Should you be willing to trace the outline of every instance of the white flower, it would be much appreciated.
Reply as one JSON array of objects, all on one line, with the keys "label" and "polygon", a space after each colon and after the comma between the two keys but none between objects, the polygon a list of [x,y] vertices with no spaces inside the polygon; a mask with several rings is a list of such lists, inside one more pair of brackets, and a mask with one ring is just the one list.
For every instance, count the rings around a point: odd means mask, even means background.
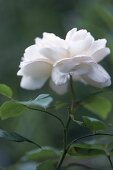
[{"label": "white flower", "polygon": [[21,87],[32,90],[41,88],[48,79],[50,76],[51,78],[50,85],[56,92],[61,94],[67,91],[70,75],[72,75],[73,80],[82,82],[100,88],[108,86],[111,84],[110,76],[98,62],[99,62],[110,53],[110,49],[106,47],[106,39],[102,39],[96,40],[93,37],[90,33],[83,29],[79,31],[75,28],[68,32],[65,39],[62,39],[55,35],[51,33],[43,33],[43,38],[35,38],[35,44],[29,47],[25,51],[24,56],[20,64],[20,69],[16,75],[22,76]]}]

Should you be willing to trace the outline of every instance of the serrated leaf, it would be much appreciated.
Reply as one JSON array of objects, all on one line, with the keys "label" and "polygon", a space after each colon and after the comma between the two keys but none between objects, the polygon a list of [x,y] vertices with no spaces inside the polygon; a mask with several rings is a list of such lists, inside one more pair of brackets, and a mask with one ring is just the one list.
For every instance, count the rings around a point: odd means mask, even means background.
[{"label": "serrated leaf", "polygon": [[105,123],[100,120],[98,120],[98,119],[86,116],[81,117],[83,118],[83,121],[82,126],[86,127],[92,131],[94,133],[95,133],[101,130],[105,130],[106,128],[106,127]]},{"label": "serrated leaf", "polygon": [[4,84],[0,84],[0,94],[4,95],[2,96],[10,97],[11,98],[13,93],[10,87]]},{"label": "serrated leaf", "polygon": [[44,147],[37,149],[27,152],[24,158],[26,160],[35,160],[42,161],[50,159],[57,158],[60,154],[61,153],[57,150],[53,148],[49,147]]},{"label": "serrated leaf", "polygon": [[94,96],[92,97],[91,97],[84,102],[82,103],[83,107],[84,107],[90,111],[96,114],[102,118],[104,119],[107,118],[108,115],[112,108],[112,105],[110,101],[106,98],[99,96]]},{"label": "serrated leaf", "polygon": [[82,143],[84,144],[73,144],[68,151],[68,154],[72,156],[75,156],[88,157],[99,155],[105,155],[106,153],[106,144],[88,144]]},{"label": "serrated leaf", "polygon": [[17,103],[13,101],[10,101],[3,103],[1,107],[0,108],[0,116],[2,120],[6,120],[5,119],[18,116],[25,111],[26,108],[21,104]]},{"label": "serrated leaf", "polygon": [[40,95],[36,98],[36,99],[28,101],[20,102],[18,103],[20,103],[27,106],[33,107],[37,107],[38,106],[39,107],[46,108],[50,105],[53,100],[53,98],[48,94],[42,94]]},{"label": "serrated leaf", "polygon": [[0,129],[0,139],[11,141],[18,142],[28,142],[34,144],[39,147],[41,147],[39,145],[32,141],[26,138],[15,132],[9,132],[2,129]]},{"label": "serrated leaf", "polygon": [[37,170],[55,170],[57,163],[56,161],[52,160],[49,160],[45,161],[39,164],[39,167],[38,165]]}]

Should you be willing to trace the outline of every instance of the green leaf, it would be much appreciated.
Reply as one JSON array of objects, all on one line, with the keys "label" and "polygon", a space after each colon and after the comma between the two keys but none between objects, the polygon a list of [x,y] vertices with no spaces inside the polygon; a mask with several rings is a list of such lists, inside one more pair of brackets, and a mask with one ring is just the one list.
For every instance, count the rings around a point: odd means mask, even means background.
[{"label": "green leaf", "polygon": [[18,161],[19,162],[13,165],[9,165],[11,166],[7,167],[7,169],[6,168],[2,169],[0,169],[0,170],[36,170],[37,164],[38,163],[32,162],[21,162],[21,163]]},{"label": "green leaf", "polygon": [[32,141],[22,136],[17,133],[13,132],[9,132],[2,129],[0,129],[0,139],[11,141],[18,142],[28,142],[34,144],[39,147],[41,147],[39,145]]},{"label": "green leaf", "polygon": [[2,120],[6,120],[5,119],[18,116],[25,111],[26,108],[21,104],[17,103],[13,101],[10,101],[3,103],[1,107],[0,108],[0,116]]},{"label": "green leaf", "polygon": [[28,101],[20,102],[18,103],[20,103],[27,106],[33,107],[37,107],[38,106],[43,108],[47,108],[51,103],[53,100],[53,98],[48,94],[42,94],[40,95],[36,98],[36,99]]},{"label": "green leaf", "polygon": [[88,157],[99,155],[105,155],[106,153],[106,144],[88,144],[82,143],[84,144],[73,144],[68,151],[68,154],[72,156],[75,156]]},{"label": "green leaf", "polygon": [[94,143],[97,142],[93,140],[89,141],[85,141],[85,143],[79,144],[79,143],[71,145],[70,149],[68,150],[68,154],[72,156],[79,156],[79,158],[90,157],[100,155],[109,155],[113,156],[113,139],[112,141],[109,137],[109,140],[108,138],[106,143],[105,140],[103,145],[103,143],[102,141],[104,140],[101,141],[102,143],[96,144],[98,143]]},{"label": "green leaf", "polygon": [[67,103],[65,103],[57,101],[54,105],[53,108],[54,106],[55,110],[58,110],[64,107],[66,107]]},{"label": "green leaf", "polygon": [[39,167],[38,165],[37,170],[55,170],[57,163],[56,161],[52,160],[49,160],[45,161],[39,164]]},{"label": "green leaf", "polygon": [[85,107],[85,108],[101,117],[102,118],[104,119],[107,118],[108,114],[111,110],[112,109],[112,105],[110,101],[106,98],[99,96],[95,96],[91,97],[81,104]]},{"label": "green leaf", "polygon": [[20,135],[14,132],[9,132],[2,129],[0,129],[0,139],[5,139],[6,140],[18,142],[22,142],[26,141],[26,139]]},{"label": "green leaf", "polygon": [[86,127],[92,131],[94,133],[98,132],[100,130],[105,130],[106,128],[106,127],[105,123],[100,120],[98,120],[98,119],[86,116],[81,117],[83,118],[83,121],[82,126]]},{"label": "green leaf", "polygon": [[38,149],[37,149],[27,152],[24,158],[26,160],[35,160],[42,161],[50,159],[56,158],[60,155],[60,151],[57,150],[50,147],[43,147]]},{"label": "green leaf", "polygon": [[10,97],[11,98],[13,93],[12,92],[11,88],[8,86],[4,84],[0,84],[0,94],[4,95],[2,96]]}]

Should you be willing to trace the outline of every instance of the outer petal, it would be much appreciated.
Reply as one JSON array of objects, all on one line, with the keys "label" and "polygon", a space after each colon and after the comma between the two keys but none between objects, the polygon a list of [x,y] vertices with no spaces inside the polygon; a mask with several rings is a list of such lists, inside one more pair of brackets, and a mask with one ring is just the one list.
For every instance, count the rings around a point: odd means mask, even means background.
[{"label": "outer petal", "polygon": [[60,72],[58,68],[56,67],[54,67],[52,71],[52,81],[55,83],[53,84],[60,85],[67,83],[67,82],[69,78],[69,74],[68,73],[64,73]]},{"label": "outer petal", "polygon": [[95,61],[98,62],[100,61],[110,53],[110,49],[108,48],[106,48],[106,46],[107,40],[105,39],[101,39],[94,41],[91,46],[85,53],[87,55],[92,56]]},{"label": "outer petal", "polygon": [[23,76],[23,77],[21,81],[21,87],[25,88],[26,89],[34,89],[41,88],[47,80],[49,77],[51,73],[52,67],[52,66],[49,62],[41,61],[35,61],[37,62],[33,62],[20,69],[19,73],[21,73],[19,74]]},{"label": "outer petal", "polygon": [[89,73],[81,76],[82,78],[86,83],[96,87],[102,88],[103,87],[110,86],[111,84],[111,79],[109,75],[101,65],[97,64],[92,64],[92,68],[91,68],[90,72],[87,72]]},{"label": "outer petal", "polygon": [[[79,55],[72,58],[68,58],[60,60],[54,64],[54,68],[55,66],[60,72],[64,73],[68,73],[73,72],[77,70],[79,68],[80,64],[86,63],[90,63],[94,62],[91,57],[87,56],[79,56]],[[82,67],[81,68],[82,70]]]},{"label": "outer petal", "polygon": [[28,90],[33,90],[41,88],[45,83],[47,79],[42,77],[35,77],[31,76],[33,77],[27,76],[23,76],[20,84],[21,87]]},{"label": "outer petal", "polygon": [[39,47],[37,45],[33,45],[27,48],[26,49],[24,55],[23,61],[27,62],[28,61],[34,61],[38,59],[43,58],[41,59],[46,58],[40,54],[39,51]]},{"label": "outer petal", "polygon": [[67,83],[60,85],[56,85],[51,79],[50,84],[50,86],[52,90],[56,92],[57,94],[62,95],[66,93],[68,89],[68,82],[65,82]]},{"label": "outer petal", "polygon": [[94,54],[94,53],[102,48],[105,48],[107,41],[106,39],[99,39],[95,41],[94,41],[90,47],[87,52],[87,54],[91,55]]},{"label": "outer petal", "polygon": [[93,59],[97,62],[99,62],[109,54],[110,54],[110,49],[108,48],[103,48],[95,52],[92,56]]}]

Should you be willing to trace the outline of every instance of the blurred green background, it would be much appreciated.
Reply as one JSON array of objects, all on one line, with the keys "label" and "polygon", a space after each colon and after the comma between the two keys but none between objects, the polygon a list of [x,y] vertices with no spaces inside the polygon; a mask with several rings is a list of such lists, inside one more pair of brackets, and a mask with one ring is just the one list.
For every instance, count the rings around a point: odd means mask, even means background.
[{"label": "blurred green background", "polygon": [[[61,97],[56,94],[52,92],[47,84],[40,90],[34,91],[30,91],[24,90],[20,88],[20,82],[21,78],[16,75],[20,61],[26,47],[34,44],[34,40],[37,36],[41,37],[43,32],[52,32],[61,37],[64,38],[66,34],[71,28],[76,27],[79,29],[86,29],[91,32],[94,37],[98,39],[101,38],[106,38],[108,41],[108,45],[111,50],[111,55],[102,62],[102,63],[111,76],[113,78],[113,55],[112,57],[113,49],[113,0],[18,0],[0,0],[0,82],[8,85],[13,88],[15,98],[20,100],[25,99],[30,99],[36,96],[41,93],[49,93],[55,97],[55,100],[68,99],[68,94]],[[27,112],[19,117],[2,121],[0,121],[0,127],[7,130],[19,132],[19,133],[36,141],[42,145],[49,145],[60,148],[62,143],[62,131],[60,126],[58,122],[52,118],[46,115],[41,113],[32,112]],[[0,144],[0,167],[4,166],[9,165],[16,162],[21,156],[24,152],[33,148],[35,148],[27,144],[18,144],[7,142],[2,141]],[[78,127],[74,128],[72,124],[70,132],[70,139],[77,136],[81,135],[81,133],[85,133],[84,130],[79,131]],[[80,96],[85,95],[89,89],[80,84],[77,91],[80,92]],[[112,113],[107,119],[112,123],[113,119]],[[65,113],[60,112],[59,115],[65,120]],[[104,163],[100,163],[100,167],[104,169]],[[103,161],[104,158],[100,159]],[[28,170],[28,166],[26,169]],[[105,169],[107,170],[107,166]]]}]

